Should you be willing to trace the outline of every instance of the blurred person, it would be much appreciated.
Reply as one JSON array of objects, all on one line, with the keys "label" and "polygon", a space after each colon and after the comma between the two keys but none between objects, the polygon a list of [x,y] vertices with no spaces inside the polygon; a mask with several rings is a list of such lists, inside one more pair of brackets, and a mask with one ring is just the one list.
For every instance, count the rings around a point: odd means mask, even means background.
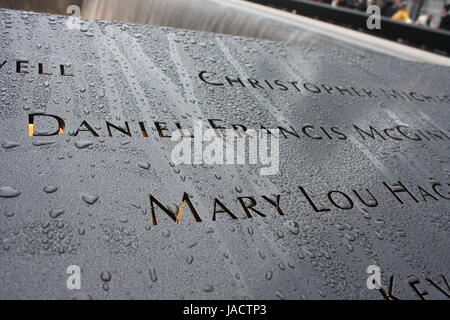
[{"label": "blurred person", "polygon": [[368,0],[367,3],[368,6],[372,5],[376,5],[380,7],[381,7],[381,2],[383,1],[379,0]]},{"label": "blurred person", "polygon": [[419,16],[414,22],[415,22],[415,24],[428,27],[431,27],[431,22],[435,16],[433,13],[427,13],[429,14],[424,14]]},{"label": "blurred person", "polygon": [[439,26],[439,29],[450,31],[450,4],[446,5],[441,9],[442,18]]},{"label": "blurred person", "polygon": [[390,1],[392,0],[388,0],[382,5],[381,10],[381,15],[383,16],[390,17],[394,15],[398,10],[399,9],[401,4],[401,0],[396,0]]},{"label": "blurred person", "polygon": [[331,6],[332,5],[334,7],[341,7],[350,8],[351,6],[351,0],[332,0]]},{"label": "blurred person", "polygon": [[360,7],[362,2],[366,3],[365,2],[365,0],[345,0],[344,2],[344,6],[350,9],[355,9],[359,10]]},{"label": "blurred person", "polygon": [[399,8],[394,15],[391,16],[391,19],[398,21],[405,22],[411,22],[411,20],[409,17],[409,11],[406,3],[401,3],[400,7]]},{"label": "blurred person", "polygon": [[366,12],[368,5],[368,4],[367,0],[358,0],[355,4],[354,8],[360,11]]},{"label": "blurred person", "polygon": [[421,4],[424,0],[410,0],[409,18],[412,20],[416,20],[419,16],[420,12],[419,12]]}]

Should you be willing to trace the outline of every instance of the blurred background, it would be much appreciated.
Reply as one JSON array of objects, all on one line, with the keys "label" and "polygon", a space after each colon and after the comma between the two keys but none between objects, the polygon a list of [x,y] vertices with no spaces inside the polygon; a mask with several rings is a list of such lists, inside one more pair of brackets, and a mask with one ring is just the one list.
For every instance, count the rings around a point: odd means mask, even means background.
[{"label": "blurred background", "polygon": [[[259,38],[298,44],[395,56],[400,58],[450,66],[450,0],[298,0],[125,0],[0,0],[0,8],[5,8],[68,15],[74,14],[66,9],[73,4],[80,8],[81,16],[87,18],[165,26]],[[375,4],[378,11],[371,11],[370,14],[379,14],[379,28],[369,28],[367,22],[369,15],[366,10]]]}]

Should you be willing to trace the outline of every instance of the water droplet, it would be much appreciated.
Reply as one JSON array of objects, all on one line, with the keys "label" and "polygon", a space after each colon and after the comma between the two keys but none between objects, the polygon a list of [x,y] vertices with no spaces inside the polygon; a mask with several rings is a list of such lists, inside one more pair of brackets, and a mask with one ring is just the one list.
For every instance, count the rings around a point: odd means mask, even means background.
[{"label": "water droplet", "polygon": [[19,196],[21,193],[21,192],[16,190],[13,188],[9,186],[4,186],[0,188],[0,197],[7,198],[11,198]]},{"label": "water droplet", "polygon": [[97,201],[99,197],[97,196],[85,194],[84,194],[81,196],[82,200],[91,205],[92,205]]},{"label": "water droplet", "polygon": [[52,210],[49,212],[49,216],[54,219],[59,217],[60,216],[66,212],[63,210]]},{"label": "water droplet", "polygon": [[212,285],[204,285],[203,287],[203,291],[207,292],[211,292],[215,289],[214,288]]},{"label": "water droplet", "polygon": [[2,144],[3,149],[4,148],[7,149],[14,148],[20,145],[16,142],[12,141],[7,141]]},{"label": "water droplet", "polygon": [[137,164],[140,168],[147,170],[150,168],[150,164],[148,163],[141,162]]},{"label": "water droplet", "polygon": [[299,226],[297,222],[294,222],[289,220],[285,222],[285,225],[290,232],[295,235],[297,235],[298,234],[300,230],[299,231]]},{"label": "water droplet", "polygon": [[280,299],[282,300],[286,300],[285,296],[279,291],[275,291],[275,295]]},{"label": "water droplet", "polygon": [[77,294],[74,298],[73,296],[73,300],[93,300],[93,299],[89,294],[81,293],[82,294]]},{"label": "water droplet", "polygon": [[105,282],[109,282],[112,278],[111,273],[108,271],[102,271],[100,275],[101,280]]},{"label": "water droplet", "polygon": [[156,274],[156,269],[154,268],[150,269],[149,270],[149,275],[152,282],[156,282],[158,278]]},{"label": "water droplet", "polygon": [[32,144],[35,146],[41,146],[50,145],[55,143],[54,141],[50,141],[36,140],[38,141],[34,141]]},{"label": "water droplet", "polygon": [[43,187],[43,191],[47,193],[53,193],[57,191],[57,187],[51,185],[47,185]]},{"label": "water droplet", "polygon": [[162,235],[166,238],[170,237],[170,231],[166,229],[165,229],[162,231]]},{"label": "water droplet", "polygon": [[88,147],[94,144],[93,143],[92,141],[82,140],[84,141],[79,141],[75,142],[75,146],[80,149],[83,149]]}]

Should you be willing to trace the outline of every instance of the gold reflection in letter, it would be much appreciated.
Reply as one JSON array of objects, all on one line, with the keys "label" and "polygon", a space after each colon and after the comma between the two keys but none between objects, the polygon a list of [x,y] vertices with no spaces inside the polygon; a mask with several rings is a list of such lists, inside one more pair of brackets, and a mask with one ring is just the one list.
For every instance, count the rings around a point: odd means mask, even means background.
[{"label": "gold reflection in letter", "polygon": [[180,205],[177,213],[176,222],[178,225],[180,218],[181,220],[181,213],[184,205],[184,201],[183,199]]}]

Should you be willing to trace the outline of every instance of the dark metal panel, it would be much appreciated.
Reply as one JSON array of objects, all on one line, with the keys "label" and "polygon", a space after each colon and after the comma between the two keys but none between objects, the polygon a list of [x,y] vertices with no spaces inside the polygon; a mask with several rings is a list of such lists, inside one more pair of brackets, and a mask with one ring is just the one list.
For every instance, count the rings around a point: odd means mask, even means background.
[{"label": "dark metal panel", "polygon": [[[0,45],[2,49],[0,75],[0,298],[13,298],[184,299],[253,298],[260,299],[383,298],[381,292],[366,287],[368,265],[381,267],[383,287],[388,290],[391,275],[394,280],[394,294],[400,298],[419,298],[411,283],[427,290],[429,299],[446,298],[428,279],[446,288],[441,275],[448,279],[449,253],[449,86],[448,68],[365,54],[358,54],[238,37],[176,29],[88,20],[81,20],[80,29],[67,24],[67,17],[0,10]],[[192,128],[194,120],[202,120],[205,126],[212,124],[232,129],[236,123],[251,128],[285,128],[279,139],[280,168],[275,175],[260,175],[260,165],[176,165],[171,158],[176,142],[166,137],[177,132],[177,123],[184,128]],[[178,224],[154,203],[158,225],[153,224],[151,195],[175,213],[185,195],[203,221],[198,223],[186,203]],[[73,264],[81,268],[81,290],[67,288],[67,268]],[[220,200],[238,219],[223,211],[214,219],[214,200]],[[258,202],[255,207],[264,217],[254,211],[247,212],[239,199]],[[112,136],[108,134],[108,123],[130,131],[128,135],[111,126]],[[57,130],[60,123],[50,114],[64,120],[64,132]],[[145,125],[148,136],[144,135],[140,122]]]}]

